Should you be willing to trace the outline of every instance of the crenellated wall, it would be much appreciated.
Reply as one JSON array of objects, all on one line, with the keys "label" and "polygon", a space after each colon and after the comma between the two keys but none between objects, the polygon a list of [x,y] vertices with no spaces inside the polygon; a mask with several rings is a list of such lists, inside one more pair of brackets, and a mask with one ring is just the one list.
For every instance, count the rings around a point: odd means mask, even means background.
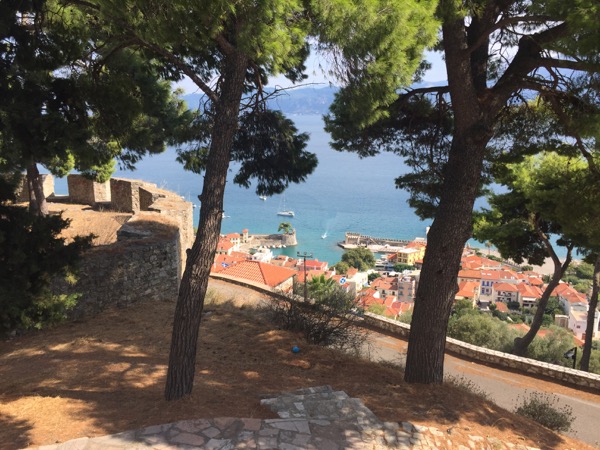
[{"label": "crenellated wall", "polygon": [[192,246],[194,238],[192,203],[184,201],[178,194],[157,188],[155,184],[138,180],[112,179],[102,186],[78,175],[69,175],[68,180],[69,192],[68,201],[95,206],[102,204],[104,209],[129,212],[134,214],[117,232],[117,241],[111,244],[95,247],[84,253],[76,284],[72,286],[61,280],[54,282],[55,292],[83,294],[71,315],[75,318],[98,312],[110,305],[125,306],[133,303],[151,300],[176,300],[179,284],[185,266],[186,250]]},{"label": "crenellated wall", "polygon": [[69,196],[69,201],[73,203],[88,204],[86,205],[94,206],[99,203],[111,202],[111,196],[110,183],[109,181],[102,183],[95,182],[77,174],[67,175],[67,181]]},{"label": "crenellated wall", "polygon": [[72,286],[61,280],[56,282],[55,287],[62,293],[81,293],[79,301],[71,316],[76,318],[97,313],[109,306],[127,306],[135,303],[156,300],[174,301],[177,297],[179,281],[180,263],[179,231],[175,223],[158,221],[155,214],[143,214],[137,215],[121,228],[118,234],[118,241],[110,245],[94,247],[86,252],[81,261],[76,283]]}]

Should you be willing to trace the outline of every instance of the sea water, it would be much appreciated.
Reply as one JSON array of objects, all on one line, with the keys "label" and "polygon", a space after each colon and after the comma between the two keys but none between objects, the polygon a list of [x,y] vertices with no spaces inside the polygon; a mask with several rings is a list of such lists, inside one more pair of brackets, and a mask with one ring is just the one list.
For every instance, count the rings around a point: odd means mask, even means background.
[{"label": "sea water", "polygon": [[[377,237],[404,239],[426,236],[426,228],[431,223],[421,221],[407,204],[408,193],[395,188],[394,179],[409,170],[398,155],[387,153],[362,159],[353,153],[335,151],[329,145],[330,137],[323,129],[323,121],[321,115],[289,115],[299,130],[310,134],[307,150],[317,155],[319,163],[314,172],[302,184],[293,184],[281,195],[276,195],[263,200],[256,195],[254,188],[247,189],[233,184],[236,166],[232,165],[228,177],[224,203],[225,217],[222,221],[221,233],[240,233],[246,227],[251,234],[264,234],[277,233],[281,222],[289,222],[296,229],[298,246],[275,250],[275,254],[285,254],[295,257],[298,252],[312,254],[314,258],[333,264],[340,260],[343,251],[337,244],[345,239],[345,233],[350,231]],[[176,161],[176,151],[170,147],[164,153],[148,157],[137,163],[135,172],[119,170],[113,176],[144,180],[177,193],[197,206],[194,210],[194,225],[198,225],[199,203],[197,197],[202,189],[203,176],[184,171],[181,164]],[[66,194],[66,182],[57,179],[56,193]],[[286,209],[294,211],[295,217],[278,216],[277,212],[284,208],[284,199]]]}]

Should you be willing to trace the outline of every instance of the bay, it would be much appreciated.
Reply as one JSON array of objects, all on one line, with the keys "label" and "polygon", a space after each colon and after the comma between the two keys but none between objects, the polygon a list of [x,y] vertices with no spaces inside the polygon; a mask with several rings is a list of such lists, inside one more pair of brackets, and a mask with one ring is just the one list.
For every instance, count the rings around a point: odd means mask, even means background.
[{"label": "bay", "polygon": [[[263,201],[256,195],[254,188],[246,189],[232,183],[236,167],[232,166],[228,178],[224,203],[225,217],[222,222],[221,233],[239,233],[246,227],[251,234],[263,234],[276,233],[281,222],[289,222],[296,230],[298,242],[297,247],[274,250],[276,254],[285,254],[296,257],[297,252],[307,252],[320,261],[326,261],[331,265],[340,260],[343,251],[336,243],[344,240],[347,230],[378,237],[412,239],[426,236],[426,228],[431,223],[421,221],[407,204],[408,194],[395,188],[394,179],[408,170],[399,156],[387,153],[363,159],[352,153],[335,151],[329,145],[329,136],[323,129],[322,115],[289,115],[300,131],[310,133],[307,149],[317,155],[319,163],[313,174],[309,175],[305,183],[291,185],[284,194],[270,197]],[[113,176],[148,181],[175,192],[198,206],[197,196],[201,192],[202,176],[184,171],[181,164],[176,161],[176,151],[170,147],[164,153],[146,158],[138,163],[135,172],[119,170]],[[295,211],[295,218],[277,216],[277,211],[282,209],[285,196],[285,208]],[[66,194],[66,182],[57,179],[56,189],[58,194]],[[198,222],[199,207],[194,209],[195,226]]]}]

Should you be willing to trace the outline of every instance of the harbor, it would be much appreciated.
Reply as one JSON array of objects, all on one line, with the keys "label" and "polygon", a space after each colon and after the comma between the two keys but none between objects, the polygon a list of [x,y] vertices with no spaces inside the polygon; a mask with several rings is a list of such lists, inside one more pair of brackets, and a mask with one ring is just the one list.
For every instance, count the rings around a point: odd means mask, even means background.
[{"label": "harbor", "polygon": [[354,232],[346,232],[344,241],[338,243],[338,246],[346,250],[362,247],[367,248],[374,253],[396,253],[400,251],[412,242],[426,242],[426,238],[417,238],[412,241],[399,239],[375,237]]}]

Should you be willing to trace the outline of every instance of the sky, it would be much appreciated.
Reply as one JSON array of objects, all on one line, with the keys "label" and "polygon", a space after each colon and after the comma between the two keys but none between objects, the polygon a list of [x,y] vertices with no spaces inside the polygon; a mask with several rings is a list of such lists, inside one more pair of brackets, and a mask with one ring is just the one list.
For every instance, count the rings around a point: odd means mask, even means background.
[{"label": "sky", "polygon": [[[306,63],[308,79],[301,84],[306,85],[327,86],[330,82],[335,85],[335,80],[325,75],[321,65],[326,68],[327,62],[321,57],[313,53],[308,59]],[[439,52],[426,52],[426,59],[432,64],[432,68],[426,73],[423,79],[424,82],[435,83],[443,81],[447,79],[445,64]],[[200,91],[195,84],[187,78],[176,84],[176,87],[183,89],[186,94],[196,93]],[[283,76],[270,78],[268,86],[289,87],[293,84]]]}]

